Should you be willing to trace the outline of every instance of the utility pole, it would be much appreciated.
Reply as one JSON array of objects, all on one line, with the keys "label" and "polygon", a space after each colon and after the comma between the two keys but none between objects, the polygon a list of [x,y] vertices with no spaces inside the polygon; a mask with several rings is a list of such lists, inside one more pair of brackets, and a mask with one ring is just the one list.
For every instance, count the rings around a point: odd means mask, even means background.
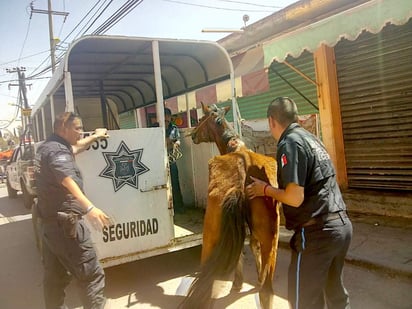
[{"label": "utility pole", "polygon": [[27,96],[27,92],[25,74],[26,68],[24,67],[17,67],[10,69],[6,69],[7,74],[8,73],[16,73],[17,71],[18,77],[18,84],[9,83],[9,89],[13,86],[18,86],[19,88],[19,107],[21,111],[22,124],[23,128],[23,133],[30,124],[31,109],[28,103]]},{"label": "utility pole", "polygon": [[52,72],[54,72],[55,71],[56,63],[55,53],[56,45],[53,32],[53,15],[58,15],[62,16],[66,19],[69,13],[67,12],[53,11],[52,9],[51,0],[48,0],[48,10],[46,10],[34,9],[33,3],[32,1],[30,5],[31,11],[31,16],[33,13],[48,14],[49,26],[50,50],[51,64],[52,68]]}]

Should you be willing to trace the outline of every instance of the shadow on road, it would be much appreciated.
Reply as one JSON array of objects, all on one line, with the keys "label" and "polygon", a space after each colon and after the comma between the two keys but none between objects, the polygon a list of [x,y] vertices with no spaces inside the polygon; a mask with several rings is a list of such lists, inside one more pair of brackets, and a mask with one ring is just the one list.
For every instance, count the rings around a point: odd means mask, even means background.
[{"label": "shadow on road", "polygon": [[15,216],[31,214],[31,210],[29,210],[24,207],[23,202],[22,195],[20,194],[15,198],[9,198],[6,194],[5,196],[4,194],[0,196],[0,217],[13,217]]}]

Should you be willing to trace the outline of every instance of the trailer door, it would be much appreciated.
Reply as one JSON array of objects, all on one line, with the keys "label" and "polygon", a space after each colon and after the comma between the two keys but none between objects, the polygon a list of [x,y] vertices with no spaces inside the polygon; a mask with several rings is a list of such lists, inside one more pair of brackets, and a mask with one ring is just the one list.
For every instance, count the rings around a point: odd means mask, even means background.
[{"label": "trailer door", "polygon": [[112,265],[139,259],[141,254],[148,256],[147,252],[170,244],[174,236],[172,204],[170,202],[170,195],[167,164],[165,149],[164,128],[143,128],[135,129],[109,131],[110,138],[93,143],[88,150],[78,155],[76,159],[83,174],[85,193],[93,203],[104,211],[113,219],[114,223],[110,228],[106,228],[100,233],[91,228],[93,240],[100,260],[107,261]]}]

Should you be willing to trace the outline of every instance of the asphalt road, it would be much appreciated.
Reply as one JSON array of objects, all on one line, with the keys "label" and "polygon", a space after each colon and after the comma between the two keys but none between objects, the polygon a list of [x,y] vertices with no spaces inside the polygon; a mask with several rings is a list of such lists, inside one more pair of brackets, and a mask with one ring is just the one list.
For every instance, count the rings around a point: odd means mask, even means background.
[{"label": "asphalt road", "polygon": [[[40,309],[44,308],[42,294],[42,265],[34,243],[32,228],[31,215],[23,206],[22,197],[12,200],[8,198],[4,185],[0,184],[0,309]],[[177,295],[178,288],[197,268],[201,249],[197,247],[134,262],[106,269],[106,294],[111,300],[111,308],[176,308],[183,296]],[[347,265],[345,269],[345,283],[351,297],[352,309],[391,309],[412,308],[412,282],[403,278],[390,277],[384,274],[351,265]],[[256,294],[253,288],[256,281],[256,274],[252,257],[248,248],[246,248],[245,273],[245,282],[243,290],[239,293],[233,294],[228,293],[230,285],[226,282],[226,289],[219,297],[214,308],[250,309],[256,308],[255,300]],[[286,299],[287,271],[289,252],[284,249],[279,249],[277,269],[274,280],[275,292],[275,308],[282,309],[288,308]],[[69,308],[81,308],[76,294],[74,281],[67,289],[67,304]]]}]

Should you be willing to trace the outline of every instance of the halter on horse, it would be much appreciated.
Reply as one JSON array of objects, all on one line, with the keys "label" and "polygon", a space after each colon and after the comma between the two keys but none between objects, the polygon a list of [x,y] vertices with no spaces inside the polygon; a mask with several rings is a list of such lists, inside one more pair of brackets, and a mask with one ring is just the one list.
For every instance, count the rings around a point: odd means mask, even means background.
[{"label": "halter on horse", "polygon": [[246,222],[250,231],[250,244],[255,257],[258,275],[259,296],[261,308],[268,309],[272,307],[273,299],[273,290],[272,283],[275,267],[277,252],[279,224],[279,214],[276,201],[264,198],[248,199],[245,188],[249,181],[251,176],[261,179],[276,185],[276,161],[272,158],[255,153],[246,148],[244,144],[228,123],[224,117],[229,108],[219,108],[215,105],[209,107],[202,105],[205,115],[192,133],[192,139],[195,144],[203,142],[215,142],[221,154],[215,157],[209,161],[209,176],[208,199],[204,221],[203,236],[203,241],[200,272],[190,288],[188,295],[182,303],[180,308],[207,308],[211,302],[212,287],[215,279],[229,274],[235,270],[235,277],[232,290],[240,290],[243,282],[241,255],[246,234]]}]

